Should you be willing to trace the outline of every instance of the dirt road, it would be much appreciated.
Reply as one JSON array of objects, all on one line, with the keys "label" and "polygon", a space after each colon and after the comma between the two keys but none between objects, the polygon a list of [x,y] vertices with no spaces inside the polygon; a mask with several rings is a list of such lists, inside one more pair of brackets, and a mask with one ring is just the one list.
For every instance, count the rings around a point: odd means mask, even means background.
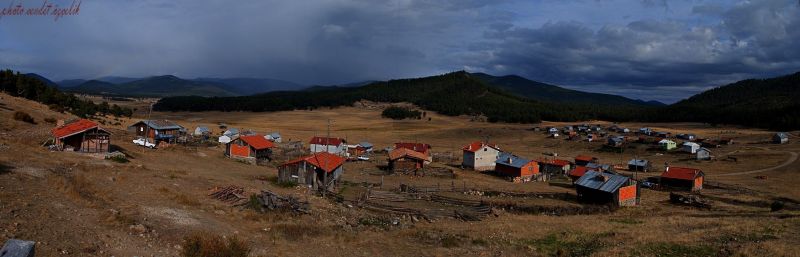
[{"label": "dirt road", "polygon": [[781,164],[773,167],[762,169],[748,171],[729,173],[725,174],[715,175],[713,176],[729,176],[744,175],[753,174],[771,171],[785,167],[792,164],[797,161],[798,157],[798,153],[794,152],[787,152],[789,151],[785,152],[790,154],[790,158],[788,160]]}]

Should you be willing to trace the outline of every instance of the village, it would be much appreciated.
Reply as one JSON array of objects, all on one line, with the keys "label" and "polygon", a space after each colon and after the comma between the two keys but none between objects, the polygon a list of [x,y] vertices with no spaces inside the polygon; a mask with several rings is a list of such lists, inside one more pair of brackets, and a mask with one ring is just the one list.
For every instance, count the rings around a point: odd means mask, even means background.
[{"label": "village", "polygon": [[[133,212],[150,218],[150,222],[134,217],[129,229],[142,236],[159,238],[157,234],[203,228],[191,210],[210,204],[218,215],[252,215],[255,200],[255,211],[281,215],[325,217],[342,215],[352,219],[334,227],[375,227],[399,231],[438,224],[496,223],[511,217],[538,217],[542,215],[569,220],[573,217],[601,215],[622,215],[636,224],[643,213],[665,207],[717,212],[742,211],[742,203],[728,198],[730,193],[751,190],[734,182],[744,179],[753,182],[774,180],[768,172],[793,163],[797,159],[762,154],[764,147],[792,147],[795,143],[786,132],[756,132],[732,133],[696,125],[672,129],[653,124],[619,124],[599,121],[574,124],[564,123],[546,123],[535,125],[483,124],[480,128],[440,131],[461,122],[476,123],[432,114],[432,121],[381,121],[374,124],[388,128],[354,133],[349,127],[361,127],[380,107],[355,106],[343,110],[299,111],[262,115],[273,118],[291,114],[298,119],[271,128],[260,127],[261,120],[236,120],[258,114],[230,114],[210,113],[207,117],[227,117],[224,121],[210,122],[191,113],[150,113],[117,122],[60,117],[50,127],[46,143],[31,147],[55,154],[51,159],[67,158],[77,163],[105,159],[97,172],[113,172],[114,177],[134,176],[141,169],[152,170],[154,178],[189,183],[176,188],[160,186],[157,190],[173,193],[182,209],[168,208],[162,217],[152,208]],[[779,215],[798,210],[800,206],[789,197],[776,197],[766,193],[758,193],[750,197],[767,197],[751,208],[762,208]],[[455,240],[457,245],[468,244],[447,233],[430,239],[448,252],[448,240]],[[744,171],[737,167],[761,160],[766,166]],[[491,243],[473,243],[479,251],[499,247]],[[127,201],[147,202],[131,192]],[[296,240],[314,239],[318,236],[302,233]],[[301,117],[317,120],[307,125],[291,124],[303,121]],[[162,251],[177,252],[179,243]],[[532,249],[517,249],[518,253],[531,253]],[[179,233],[168,237],[179,241]],[[113,180],[117,187],[126,182]],[[312,129],[293,130],[302,126]]]}]

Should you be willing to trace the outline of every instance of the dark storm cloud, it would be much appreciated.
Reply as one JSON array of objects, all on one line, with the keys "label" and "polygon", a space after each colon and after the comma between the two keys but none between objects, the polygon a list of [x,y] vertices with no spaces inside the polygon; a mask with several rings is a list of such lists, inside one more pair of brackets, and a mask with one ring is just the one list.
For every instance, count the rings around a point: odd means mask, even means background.
[{"label": "dark storm cloud", "polygon": [[[331,84],[365,80],[423,76],[463,69],[500,75],[514,73],[533,79],[584,90],[615,93],[637,98],[674,101],[704,89],[744,78],[773,76],[800,70],[800,49],[792,44],[800,39],[798,2],[793,0],[772,0],[736,2],[719,0],[691,1],[642,0],[637,3],[623,0],[580,0],[572,1],[416,0],[202,1],[180,0],[167,2],[150,0],[128,1],[98,1],[84,0],[80,15],[54,20],[37,17],[5,17],[0,20],[0,66],[43,74],[54,79],[89,78],[112,75],[131,76],[170,74],[186,77],[269,77],[311,84]],[[64,6],[72,1],[52,0]],[[25,0],[26,6],[41,2]],[[0,0],[1,7],[11,0]]]}]

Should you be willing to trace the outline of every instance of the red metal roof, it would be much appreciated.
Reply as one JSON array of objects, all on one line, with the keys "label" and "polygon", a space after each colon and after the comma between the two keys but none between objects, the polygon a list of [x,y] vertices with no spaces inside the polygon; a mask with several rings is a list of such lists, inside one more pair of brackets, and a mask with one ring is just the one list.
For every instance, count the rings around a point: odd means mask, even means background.
[{"label": "red metal roof", "polygon": [[306,162],[329,173],[336,169],[344,163],[346,159],[343,157],[325,152],[312,154],[312,155],[289,161],[281,165],[282,166],[302,162]]},{"label": "red metal roof", "polygon": [[555,159],[550,160],[546,159],[538,159],[537,162],[541,163],[545,163],[563,167],[564,166],[570,165],[570,162],[565,160]]},{"label": "red metal roof", "polygon": [[345,141],[344,139],[338,138],[315,137],[314,137],[310,140],[309,144],[326,145],[331,145],[338,146],[344,143]]},{"label": "red metal roof", "polygon": [[428,144],[420,143],[411,143],[397,142],[399,143],[395,143],[395,148],[405,148],[427,154],[429,149],[432,147]]},{"label": "red metal roof", "polygon": [[485,145],[492,148],[497,149],[499,150],[497,146],[494,144],[488,143],[490,144],[483,144],[485,143],[478,141],[477,141],[470,143],[470,144],[463,147],[462,150],[471,152],[475,152],[482,148]]},{"label": "red metal roof", "polygon": [[252,147],[258,150],[270,148],[274,148],[276,146],[272,142],[268,140],[262,135],[253,135],[249,136],[242,136],[238,138],[240,139]]},{"label": "red metal roof", "polygon": [[392,150],[389,154],[389,159],[392,160],[396,160],[405,157],[407,157],[423,161],[427,160],[427,156],[423,153],[415,151],[410,149],[404,148],[399,148]]},{"label": "red metal roof", "polygon": [[576,156],[575,159],[577,161],[591,161],[595,158],[594,157],[583,155],[578,155],[580,156]]},{"label": "red metal roof", "polygon": [[51,130],[52,135],[57,138],[62,138],[77,134],[94,128],[99,128],[97,123],[86,119],[82,119],[75,122],[70,123],[60,127],[55,128]]},{"label": "red metal roof", "polygon": [[589,170],[587,167],[583,166],[577,166],[576,168],[569,172],[569,176],[580,177],[584,175]]},{"label": "red metal roof", "polygon": [[666,171],[664,171],[661,175],[662,178],[667,178],[685,180],[694,180],[695,178],[703,173],[700,169],[680,167],[668,167]]}]

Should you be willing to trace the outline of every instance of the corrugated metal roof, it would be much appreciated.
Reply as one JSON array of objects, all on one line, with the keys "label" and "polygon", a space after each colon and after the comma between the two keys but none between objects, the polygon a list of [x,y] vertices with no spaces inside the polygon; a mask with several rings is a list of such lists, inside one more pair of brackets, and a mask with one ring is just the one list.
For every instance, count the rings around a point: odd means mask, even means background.
[{"label": "corrugated metal roof", "polygon": [[532,161],[506,152],[502,152],[498,155],[498,159],[496,160],[496,164],[498,164],[519,168],[531,162]]},{"label": "corrugated metal roof", "polygon": [[178,124],[168,120],[143,120],[139,122],[142,123],[154,129],[159,130],[180,129],[184,129],[184,127],[183,127]]},{"label": "corrugated metal roof", "polygon": [[581,186],[602,191],[612,193],[616,192],[619,188],[623,186],[628,182],[629,178],[625,176],[615,174],[607,173],[603,173],[595,171],[588,171],[576,181],[575,180],[575,185]]}]

